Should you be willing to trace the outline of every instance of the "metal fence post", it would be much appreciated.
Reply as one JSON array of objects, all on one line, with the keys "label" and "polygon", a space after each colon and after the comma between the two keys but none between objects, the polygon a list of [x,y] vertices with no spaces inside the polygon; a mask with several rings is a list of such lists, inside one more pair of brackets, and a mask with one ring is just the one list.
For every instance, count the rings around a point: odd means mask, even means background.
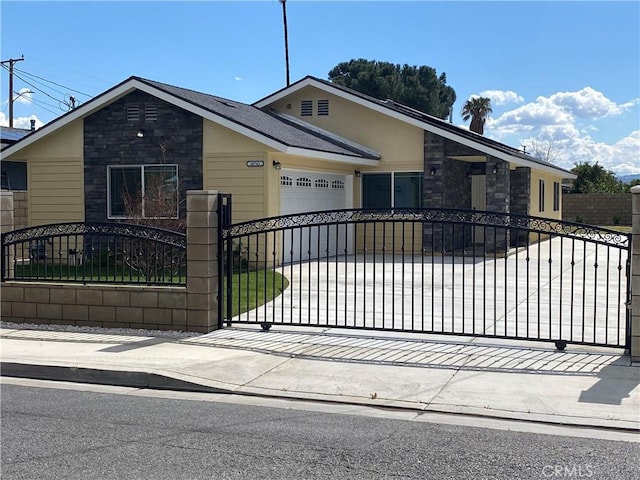
[{"label": "metal fence post", "polygon": [[187,191],[187,284],[186,288],[187,298],[187,331],[206,333],[219,328],[218,307],[219,270],[218,265],[218,191],[201,190],[203,191]]},{"label": "metal fence post", "polygon": [[632,362],[640,362],[640,185],[636,185],[630,189],[632,196],[632,243],[630,252],[631,260],[631,279],[630,283],[631,293],[631,340],[630,353]]}]

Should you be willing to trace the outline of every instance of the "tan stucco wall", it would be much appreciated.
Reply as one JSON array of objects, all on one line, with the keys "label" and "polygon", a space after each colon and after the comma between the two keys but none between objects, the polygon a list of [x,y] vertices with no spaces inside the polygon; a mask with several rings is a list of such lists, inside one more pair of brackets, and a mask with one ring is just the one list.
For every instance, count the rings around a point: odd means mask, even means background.
[{"label": "tan stucco wall", "polygon": [[[423,130],[351,102],[313,87],[309,86],[298,91],[272,105],[278,111],[294,116],[375,150],[382,154],[378,167],[363,167],[359,169],[364,172],[371,170],[380,171],[422,171],[424,167],[423,140]],[[313,100],[313,116],[300,117],[300,106],[301,100]],[[319,116],[315,113],[318,99],[329,99],[329,116]],[[286,107],[290,104],[291,108]]]},{"label": "tan stucco wall", "polygon": [[[532,169],[531,174],[531,179],[530,190],[531,194],[530,209],[530,215],[562,220],[562,177]],[[554,189],[554,182],[560,183],[559,204],[559,210],[553,211]],[[544,211],[540,211],[539,206],[540,190],[538,181],[542,179],[545,183],[544,192]]]},{"label": "tan stucco wall", "polygon": [[79,221],[84,221],[84,187],[83,164],[83,120],[77,120],[35,143],[26,147],[13,157],[9,156],[5,160],[22,160],[27,162],[28,222],[30,226],[52,223]]},{"label": "tan stucco wall", "polygon": [[[268,188],[273,182],[269,183],[269,176],[275,175],[275,171],[268,161],[268,150],[267,146],[210,121],[204,120],[203,129],[204,134],[203,157],[203,188],[232,194],[233,218],[234,223],[268,216]],[[264,167],[248,167],[246,161],[264,161]]]}]

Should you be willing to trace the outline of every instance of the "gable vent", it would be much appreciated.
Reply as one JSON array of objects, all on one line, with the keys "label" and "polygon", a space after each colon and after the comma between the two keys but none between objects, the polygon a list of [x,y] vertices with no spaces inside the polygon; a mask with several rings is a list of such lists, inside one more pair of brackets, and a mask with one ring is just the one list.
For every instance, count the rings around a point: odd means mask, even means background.
[{"label": "gable vent", "polygon": [[301,116],[312,116],[313,110],[313,104],[311,100],[302,100],[301,103]]},{"label": "gable vent", "polygon": [[139,120],[139,107],[137,106],[132,105],[126,107],[126,115],[127,121],[135,121]]},{"label": "gable vent", "polygon": [[327,100],[318,100],[317,105],[317,114],[320,116],[328,116],[329,114],[329,101]]},{"label": "gable vent", "polygon": [[146,105],[145,108],[145,120],[149,121],[153,121],[157,120],[157,106],[155,105]]}]

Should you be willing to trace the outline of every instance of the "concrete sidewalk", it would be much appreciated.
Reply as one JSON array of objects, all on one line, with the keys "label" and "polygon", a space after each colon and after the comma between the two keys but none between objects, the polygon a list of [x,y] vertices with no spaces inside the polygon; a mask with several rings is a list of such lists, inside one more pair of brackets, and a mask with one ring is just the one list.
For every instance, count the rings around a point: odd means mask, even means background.
[{"label": "concrete sidewalk", "polygon": [[0,328],[2,376],[10,376],[140,387],[243,394],[333,402],[424,411],[455,413],[558,424],[640,431],[640,366],[631,364],[620,350],[569,345],[564,352],[558,352],[549,344],[429,335],[274,327],[268,332],[247,328],[229,328],[204,335],[187,337],[149,336]]}]

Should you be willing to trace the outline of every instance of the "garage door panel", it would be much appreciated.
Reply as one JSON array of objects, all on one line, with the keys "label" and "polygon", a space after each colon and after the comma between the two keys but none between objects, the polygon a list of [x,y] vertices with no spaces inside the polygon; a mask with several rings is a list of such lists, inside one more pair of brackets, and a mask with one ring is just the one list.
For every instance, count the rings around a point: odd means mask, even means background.
[{"label": "garage door panel", "polygon": [[[346,176],[326,173],[283,170],[281,177],[281,200],[280,207],[281,215],[340,209],[347,208],[346,181]],[[334,256],[343,253],[350,242],[351,235],[350,230],[338,232],[336,226],[319,226],[310,227],[302,226],[291,231],[287,231],[283,237],[284,253],[284,262],[289,262]]]}]

